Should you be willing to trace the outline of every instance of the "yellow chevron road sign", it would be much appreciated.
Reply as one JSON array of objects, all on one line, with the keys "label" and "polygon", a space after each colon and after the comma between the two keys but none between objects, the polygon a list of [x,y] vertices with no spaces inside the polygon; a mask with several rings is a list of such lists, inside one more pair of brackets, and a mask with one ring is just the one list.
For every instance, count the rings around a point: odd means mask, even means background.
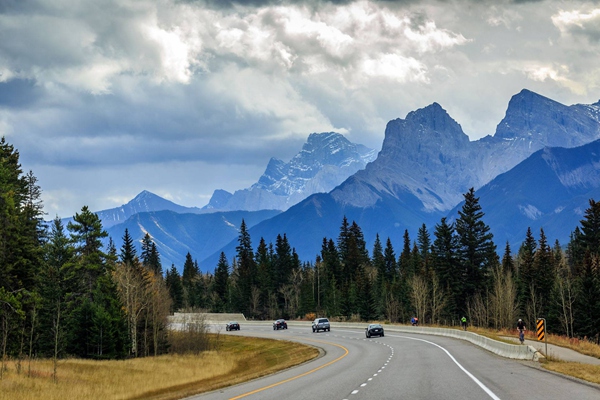
[{"label": "yellow chevron road sign", "polygon": [[537,328],[536,333],[537,331],[537,337],[538,341],[543,341],[545,337],[545,319],[543,318],[538,318],[537,321]]}]

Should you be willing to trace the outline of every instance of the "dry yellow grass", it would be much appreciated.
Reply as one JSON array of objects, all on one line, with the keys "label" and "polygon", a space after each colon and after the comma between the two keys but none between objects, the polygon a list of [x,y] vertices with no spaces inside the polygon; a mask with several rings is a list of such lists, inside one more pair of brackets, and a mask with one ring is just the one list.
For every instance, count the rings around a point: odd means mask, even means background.
[{"label": "dry yellow grass", "polygon": [[317,356],[318,349],[296,343],[263,339],[221,335],[219,339],[219,350],[206,352],[199,355],[172,355],[116,361],[97,361],[73,359],[60,361],[58,372],[58,382],[54,383],[52,377],[52,360],[36,360],[32,362],[32,376],[28,378],[26,373],[17,374],[14,366],[9,363],[9,368],[0,384],[0,399],[20,399],[62,400],[74,398],[81,399],[176,399],[234,384],[261,376],[302,363]]},{"label": "dry yellow grass", "polygon": [[543,367],[549,370],[574,377],[594,383],[600,384],[600,366],[597,365],[583,364],[571,362],[559,362],[551,361],[543,364]]}]

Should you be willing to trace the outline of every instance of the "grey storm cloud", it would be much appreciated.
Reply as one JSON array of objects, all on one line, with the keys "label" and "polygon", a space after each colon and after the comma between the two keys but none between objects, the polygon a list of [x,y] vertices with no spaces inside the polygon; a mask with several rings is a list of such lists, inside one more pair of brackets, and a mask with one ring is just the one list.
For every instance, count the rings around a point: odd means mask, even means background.
[{"label": "grey storm cloud", "polygon": [[93,2],[40,0],[0,0],[0,37],[11,40],[0,40],[0,133],[19,149],[24,167],[39,175],[49,214],[71,215],[85,203],[95,210],[118,206],[145,188],[186,205],[204,206],[214,189],[238,190],[255,183],[272,156],[288,161],[312,132],[338,131],[352,140],[379,149],[387,121],[436,101],[451,113],[473,139],[492,134],[511,96],[525,87],[568,104],[598,100],[600,69],[597,64],[600,12],[595,2],[529,1],[424,1],[230,0],[98,0]]}]

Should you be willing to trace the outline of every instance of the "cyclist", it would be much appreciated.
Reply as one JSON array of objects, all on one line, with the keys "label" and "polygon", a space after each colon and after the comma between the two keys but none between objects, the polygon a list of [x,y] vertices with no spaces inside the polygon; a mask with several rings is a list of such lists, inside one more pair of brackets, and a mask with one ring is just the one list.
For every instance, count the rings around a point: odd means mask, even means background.
[{"label": "cyclist", "polygon": [[521,319],[519,319],[517,323],[517,328],[519,332],[519,339],[522,345],[524,342],[524,332],[526,329],[524,321]]}]

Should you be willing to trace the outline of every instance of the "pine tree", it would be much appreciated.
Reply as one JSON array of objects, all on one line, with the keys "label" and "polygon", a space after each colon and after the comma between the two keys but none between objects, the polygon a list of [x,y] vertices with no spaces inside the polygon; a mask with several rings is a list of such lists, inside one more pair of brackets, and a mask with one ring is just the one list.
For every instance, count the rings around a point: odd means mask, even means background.
[{"label": "pine tree", "polygon": [[571,247],[575,270],[579,272],[579,287],[576,305],[575,329],[578,334],[596,338],[596,342],[600,344],[600,202],[589,200],[590,207],[584,212],[584,218],[581,222],[581,229],[579,234],[575,235]]},{"label": "pine tree", "polygon": [[238,239],[238,246],[236,247],[237,255],[236,259],[237,263],[237,288],[236,311],[247,313],[249,314],[250,310],[250,303],[252,288],[256,283],[256,272],[257,270],[254,258],[254,254],[249,233],[248,233],[245,221],[241,220],[240,233]]},{"label": "pine tree", "polygon": [[400,255],[398,263],[399,267],[400,273],[401,278],[405,280],[411,277],[416,272],[412,268],[412,263],[411,242],[408,230],[405,230],[403,237],[403,249]]},{"label": "pine tree", "polygon": [[429,270],[429,262],[431,250],[431,242],[430,235],[425,224],[421,224],[423,225],[418,229],[417,242],[420,256],[422,263],[422,268],[426,274]]},{"label": "pine tree", "polygon": [[549,297],[550,297],[554,281],[555,266],[554,265],[554,256],[551,247],[548,245],[546,236],[542,227],[540,231],[540,238],[538,242],[538,247],[535,253],[534,258],[535,283],[540,299],[540,308],[539,313],[543,314],[548,311]]},{"label": "pine tree", "polygon": [[462,298],[464,291],[458,250],[459,248],[458,237],[454,234],[454,224],[448,224],[446,218],[442,218],[439,224],[435,225],[433,248],[432,253],[433,269],[442,288],[448,292],[448,300],[446,306],[446,313],[448,317],[455,319],[460,318],[460,312],[464,302]]},{"label": "pine tree", "polygon": [[38,343],[41,354],[48,357],[52,357],[56,365],[57,359],[61,357],[66,347],[65,320],[68,315],[69,296],[76,290],[74,286],[75,274],[73,262],[73,256],[74,250],[70,243],[69,239],[66,235],[61,220],[57,217],[53,222],[48,242],[45,246],[45,258],[40,281],[40,293],[43,299],[40,314],[40,327],[41,335]]},{"label": "pine tree", "polygon": [[459,247],[458,252],[462,272],[461,276],[463,291],[462,297],[463,303],[458,311],[462,313],[466,311],[466,302],[477,294],[484,293],[489,280],[491,269],[499,263],[492,234],[489,227],[481,220],[485,214],[481,211],[481,207],[472,187],[464,196],[465,201],[459,213],[459,217],[456,222],[455,227],[458,238]]},{"label": "pine tree", "polygon": [[224,252],[221,252],[217,266],[215,270],[214,277],[214,291],[218,300],[218,304],[215,304],[214,306],[217,312],[225,312],[228,310],[227,303],[228,299],[227,294],[228,288],[229,270],[229,266]]},{"label": "pine tree", "polygon": [[105,262],[105,255],[102,251],[102,244],[101,239],[109,235],[103,230],[101,222],[97,215],[88,210],[88,206],[83,206],[81,212],[74,215],[73,222],[68,223],[67,227],[71,234],[72,241],[75,246],[76,268],[79,271],[82,287],[89,298],[98,278],[106,273]]},{"label": "pine tree", "polygon": [[120,259],[122,263],[133,267],[134,262],[137,257],[137,252],[135,248],[134,242],[129,233],[127,228],[126,228],[122,239],[123,243],[121,250]]},{"label": "pine tree", "polygon": [[197,293],[197,281],[199,278],[199,270],[196,263],[194,262],[190,253],[188,252],[184,263],[182,276],[181,277],[181,282],[184,293],[184,308],[195,308],[199,307],[199,293]]},{"label": "pine tree", "polygon": [[142,241],[142,245],[141,247],[142,251],[141,255],[142,261],[142,265],[146,268],[152,271],[156,275],[163,275],[162,265],[160,260],[160,256],[157,249],[156,245],[148,233],[146,233]]},{"label": "pine tree", "polygon": [[390,239],[388,236],[386,243],[386,245],[384,253],[385,273],[384,272],[386,282],[390,282],[396,277],[397,271],[397,267],[396,258],[392,244]]},{"label": "pine tree", "polygon": [[510,272],[512,274],[516,273],[515,272],[515,268],[510,246],[509,242],[507,240],[504,253],[502,260],[502,267],[504,272],[506,273]]},{"label": "pine tree", "polygon": [[31,171],[24,176],[19,163],[19,152],[2,137],[0,141],[0,286],[6,288],[7,292],[13,292],[21,290],[34,291],[39,270],[42,260],[42,243],[45,232],[43,226],[43,205],[41,201],[41,190],[37,183],[37,179]]},{"label": "pine tree", "polygon": [[372,260],[373,266],[377,272],[377,279],[376,290],[379,291],[382,289],[384,282],[386,282],[386,267],[385,260],[383,252],[383,248],[380,239],[379,235],[377,233],[372,252]]},{"label": "pine tree", "polygon": [[165,280],[171,299],[172,299],[171,312],[176,312],[180,310],[184,307],[184,293],[183,286],[181,282],[181,277],[179,273],[173,264],[170,269],[171,270],[167,270]]}]

